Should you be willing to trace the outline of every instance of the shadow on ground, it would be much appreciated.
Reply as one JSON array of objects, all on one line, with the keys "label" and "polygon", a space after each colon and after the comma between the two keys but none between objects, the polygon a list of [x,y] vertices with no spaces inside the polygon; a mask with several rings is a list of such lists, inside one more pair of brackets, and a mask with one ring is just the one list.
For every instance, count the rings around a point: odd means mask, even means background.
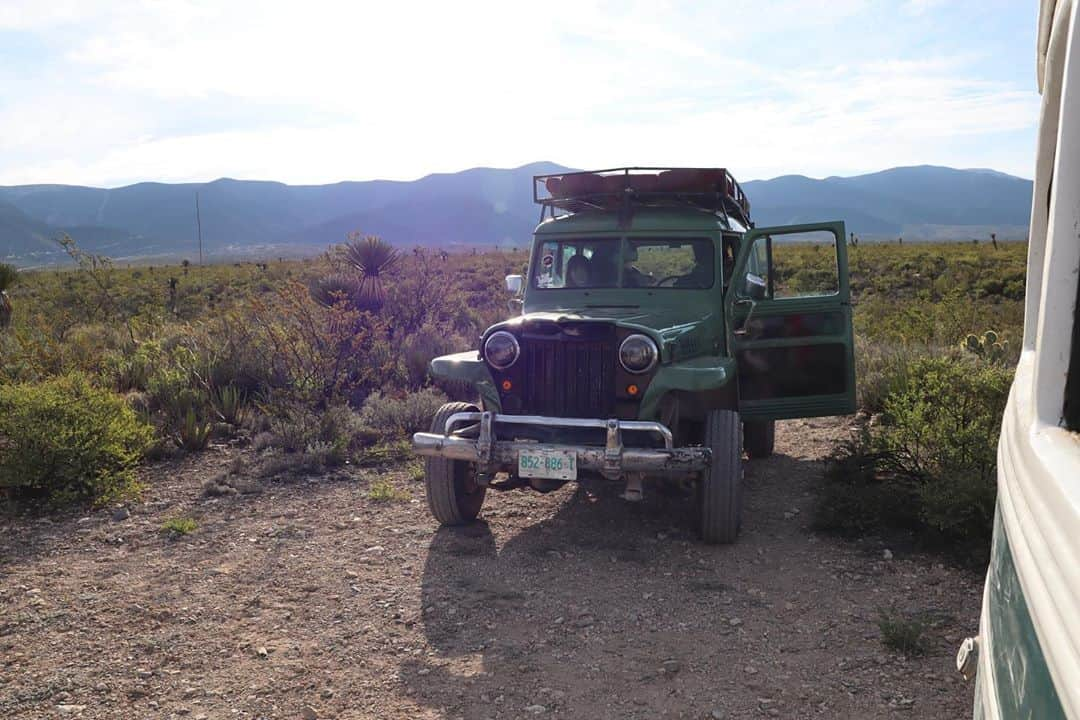
[{"label": "shadow on ground", "polygon": [[[696,705],[708,712],[717,705],[717,686],[709,687],[710,667],[720,671],[740,645],[723,613],[732,604],[753,600],[739,595],[724,567],[752,560],[763,531],[762,512],[787,480],[806,477],[816,463],[779,455],[765,462],[747,465],[746,518],[739,545],[712,547],[701,544],[694,531],[697,509],[691,493],[670,497],[655,492],[636,505],[619,499],[616,484],[598,483],[560,490],[554,499],[520,491],[515,497],[487,501],[491,525],[483,520],[464,527],[438,529],[430,544],[421,587],[423,632],[436,655],[428,660],[411,662],[401,667],[402,679],[416,690],[413,698],[452,717],[516,717],[529,712],[556,712],[574,717],[632,717]],[[523,517],[524,529],[509,534],[501,528],[505,517]],[[703,672],[694,680],[687,666]]]}]

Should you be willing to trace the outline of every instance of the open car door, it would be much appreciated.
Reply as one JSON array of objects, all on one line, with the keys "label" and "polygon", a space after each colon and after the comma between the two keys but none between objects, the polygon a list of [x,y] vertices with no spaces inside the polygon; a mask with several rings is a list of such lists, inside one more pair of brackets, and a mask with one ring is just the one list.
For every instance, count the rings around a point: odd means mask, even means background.
[{"label": "open car door", "polygon": [[855,383],[852,318],[844,224],[840,222],[759,228],[746,233],[735,263],[725,301],[728,344],[739,370],[740,411],[745,418],[776,419],[847,414],[855,412]]}]

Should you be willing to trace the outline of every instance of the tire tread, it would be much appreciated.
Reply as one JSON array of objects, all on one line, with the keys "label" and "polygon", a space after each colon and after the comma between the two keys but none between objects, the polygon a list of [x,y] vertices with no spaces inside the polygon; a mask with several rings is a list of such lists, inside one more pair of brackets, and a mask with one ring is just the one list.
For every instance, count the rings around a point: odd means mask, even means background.
[{"label": "tire tread", "polygon": [[735,541],[741,524],[742,464],[742,423],[737,412],[730,410],[713,410],[708,415],[705,427],[705,445],[711,449],[712,455],[709,472],[702,480],[701,505],[701,533],[704,541],[711,544],[729,544]]},{"label": "tire tread", "polygon": [[[458,492],[459,473],[470,472],[469,463],[429,455],[425,459],[425,493],[430,512],[442,525],[460,525],[474,520],[479,513],[486,489],[481,488],[479,492],[479,501],[472,499],[467,503],[463,504]],[[431,432],[442,434],[445,430],[445,422],[452,415],[459,412],[470,412],[479,410],[475,405],[464,402],[451,402],[443,405],[434,415],[431,426]]]}]

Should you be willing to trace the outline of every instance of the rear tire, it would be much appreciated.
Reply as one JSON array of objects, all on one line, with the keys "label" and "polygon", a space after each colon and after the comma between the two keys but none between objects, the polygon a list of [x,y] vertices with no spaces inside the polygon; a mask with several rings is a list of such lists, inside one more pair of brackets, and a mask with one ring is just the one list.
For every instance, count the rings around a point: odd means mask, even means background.
[{"label": "rear tire", "polygon": [[748,456],[753,459],[767,458],[773,454],[775,443],[775,420],[761,421],[748,421],[744,421],[744,443]]},{"label": "rear tire", "polygon": [[[486,496],[486,487],[476,484],[476,470],[474,465],[465,461],[448,459],[436,456],[426,456],[425,461],[425,487],[428,506],[433,516],[443,525],[461,525],[472,521],[478,516]],[[435,414],[432,421],[431,432],[441,434],[445,433],[445,422],[452,415],[459,412],[478,412],[477,406],[462,402],[451,402],[443,405]]]},{"label": "rear tire", "polygon": [[712,456],[710,464],[699,483],[700,527],[702,539],[708,544],[729,544],[735,542],[741,523],[742,497],[742,433],[743,425],[737,412],[730,410],[712,410],[707,416],[705,426],[705,445],[711,449]]}]

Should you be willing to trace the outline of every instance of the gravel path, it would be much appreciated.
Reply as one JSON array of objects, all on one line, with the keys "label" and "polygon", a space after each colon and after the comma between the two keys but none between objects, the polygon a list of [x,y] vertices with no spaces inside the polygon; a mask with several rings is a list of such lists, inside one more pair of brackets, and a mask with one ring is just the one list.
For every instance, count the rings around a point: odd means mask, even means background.
[{"label": "gravel path", "polygon": [[[885,561],[881,543],[853,543],[814,534],[807,527],[822,458],[848,427],[839,420],[811,420],[780,424],[775,458],[748,463],[744,532],[735,547],[704,547],[688,530],[694,511],[688,499],[648,496],[643,504],[626,504],[611,486],[571,487],[546,495],[520,491],[490,495],[480,522],[461,529],[437,529],[423,503],[423,488],[401,468],[376,471],[349,470],[307,481],[265,484],[237,497],[203,498],[202,483],[245,452],[225,447],[148,470],[149,492],[127,517],[108,511],[51,520],[0,517],[0,718],[533,718],[933,718],[970,716],[971,689],[953,671],[954,648],[976,627],[981,587],[979,575],[898,551]],[[924,611],[931,620],[927,655],[909,660],[884,648],[877,625],[879,607]],[[366,498],[368,486],[386,479],[410,498],[380,502]],[[172,540],[159,529],[166,518],[196,518],[197,531]]]}]

